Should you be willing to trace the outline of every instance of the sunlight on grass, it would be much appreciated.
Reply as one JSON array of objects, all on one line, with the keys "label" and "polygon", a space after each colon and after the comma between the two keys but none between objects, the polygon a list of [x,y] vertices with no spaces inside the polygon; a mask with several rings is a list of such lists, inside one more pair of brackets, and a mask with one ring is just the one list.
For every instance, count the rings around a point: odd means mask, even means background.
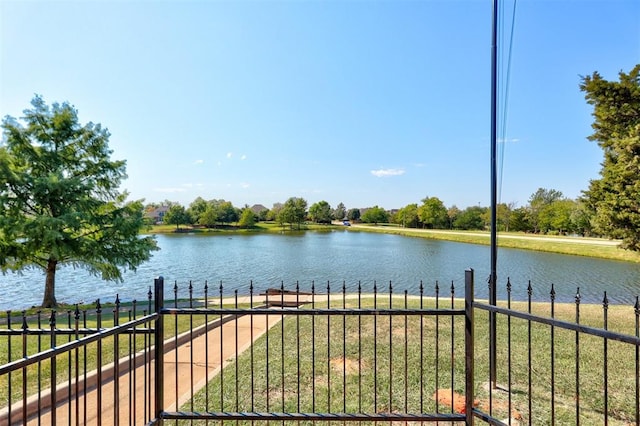
[{"label": "sunlight on grass", "polygon": [[[186,411],[327,412],[380,413],[406,412],[410,413],[451,412],[451,406],[436,405],[434,397],[435,389],[450,389],[464,395],[464,317],[404,315],[400,312],[397,316],[288,316],[269,333],[269,348],[263,335],[251,350],[242,354],[182,409]],[[551,370],[551,327],[532,323],[531,342],[529,346],[528,322],[512,318],[510,337],[505,316],[498,316],[498,385],[511,389],[511,393],[497,389],[489,396],[488,377],[488,313],[476,309],[475,397],[480,410],[489,411],[498,418],[514,417],[529,421],[529,374],[531,370],[532,424],[548,424],[551,417],[551,382],[554,378],[554,413],[557,424],[574,424],[576,410],[575,333],[555,328],[553,344],[553,377]],[[620,365],[633,369],[636,346],[609,341],[608,364],[609,424],[625,425],[635,419],[635,374]],[[603,423],[603,339],[582,335],[579,339],[580,359],[580,421],[584,424]],[[609,307],[609,316],[619,332],[635,334],[634,312],[626,307]],[[584,305],[581,309],[581,323],[602,326],[602,306]],[[556,318],[572,320],[576,312],[573,305],[555,305]],[[537,303],[532,306],[533,312],[543,315],[549,314],[548,304]],[[513,303],[513,309],[526,310],[526,303]],[[393,308],[404,308],[404,301],[396,298]],[[419,307],[419,301],[409,300],[407,308]],[[362,307],[372,307],[372,301],[367,298]],[[432,308],[434,302],[425,300],[425,307]],[[455,301],[455,308],[462,308],[462,301]],[[353,302],[346,307],[358,307]]]}]

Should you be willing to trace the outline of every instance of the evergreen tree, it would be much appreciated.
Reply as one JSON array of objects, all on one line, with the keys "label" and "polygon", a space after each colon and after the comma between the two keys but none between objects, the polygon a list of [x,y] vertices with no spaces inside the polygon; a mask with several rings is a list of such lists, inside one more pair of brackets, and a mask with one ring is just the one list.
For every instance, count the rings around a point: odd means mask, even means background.
[{"label": "evergreen tree", "polygon": [[153,237],[140,237],[139,232],[144,226],[143,205],[141,201],[127,201],[128,193],[119,191],[122,180],[126,178],[125,161],[114,161],[110,159],[112,151],[108,148],[109,132],[99,124],[80,124],[76,110],[69,103],[47,105],[38,95],[32,101],[32,108],[24,111],[23,124],[9,115],[3,119],[4,138],[0,146],[0,237],[0,268],[4,271],[35,267],[45,271],[45,284],[42,307],[56,306],[55,277],[58,267],[64,264],[82,268],[105,279],[121,280],[121,269],[133,269],[150,258],[151,251],[158,249]]},{"label": "evergreen tree", "polygon": [[591,181],[588,189],[584,193],[584,202],[593,215],[594,230],[611,238],[619,238],[623,240],[622,247],[640,252],[640,64],[634,67],[629,74],[619,72],[619,81],[607,81],[596,72],[582,79],[581,88],[588,103],[593,105],[594,131],[589,140],[596,141],[603,150],[604,157],[600,174],[601,178]]}]

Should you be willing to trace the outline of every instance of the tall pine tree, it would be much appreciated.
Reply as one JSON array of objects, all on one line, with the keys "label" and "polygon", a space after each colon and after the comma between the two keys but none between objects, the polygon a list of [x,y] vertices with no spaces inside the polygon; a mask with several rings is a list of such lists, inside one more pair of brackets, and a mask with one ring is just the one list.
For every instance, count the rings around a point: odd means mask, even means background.
[{"label": "tall pine tree", "polygon": [[593,113],[594,121],[593,125],[594,133],[590,136],[590,140],[596,141],[603,150],[604,157],[600,174],[601,178],[590,182],[589,189],[584,192],[584,202],[591,212],[594,230],[611,238],[623,239],[623,247],[635,251],[640,251],[640,63],[627,74],[619,72],[619,81],[607,81],[596,72],[589,76],[583,78],[580,88],[584,92],[587,102],[594,107]]}]

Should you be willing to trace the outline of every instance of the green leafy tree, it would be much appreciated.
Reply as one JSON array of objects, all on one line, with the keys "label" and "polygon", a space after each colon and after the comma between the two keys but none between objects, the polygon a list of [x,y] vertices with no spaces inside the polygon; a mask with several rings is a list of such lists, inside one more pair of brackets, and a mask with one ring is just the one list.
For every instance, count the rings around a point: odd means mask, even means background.
[{"label": "green leafy tree", "polygon": [[340,202],[332,213],[333,219],[338,220],[342,220],[346,218],[347,216],[347,211],[345,205],[341,202]]},{"label": "green leafy tree", "polygon": [[169,208],[165,214],[164,219],[164,223],[171,224],[175,224],[178,231],[180,229],[180,225],[186,225],[191,223],[191,219],[183,205],[177,204],[172,204]]},{"label": "green leafy tree", "polygon": [[204,212],[200,216],[198,222],[199,224],[204,226],[207,228],[214,228],[218,222],[218,211],[215,205],[208,203],[208,204]]},{"label": "green leafy tree", "polygon": [[333,218],[332,209],[328,202],[323,200],[319,202],[312,204],[309,210],[309,216],[311,220],[317,223],[330,224]]},{"label": "green leafy tree", "polygon": [[[511,216],[515,203],[498,203],[497,206],[496,213],[497,231],[504,231],[508,232],[510,228],[510,224]],[[491,218],[492,213],[490,208],[484,208],[485,213],[483,214],[483,218],[485,226],[490,228]]]},{"label": "green leafy tree", "polygon": [[504,231],[509,232],[510,228],[510,224],[512,213],[516,205],[515,201],[510,203],[499,203],[497,206],[496,217],[498,229]]},{"label": "green leafy tree", "polygon": [[292,230],[295,224],[298,230],[301,229],[301,225],[305,220],[306,217],[307,201],[302,198],[294,197],[290,197],[284,204],[278,215],[278,223],[285,225],[287,222]]},{"label": "green leafy tree", "polygon": [[530,215],[529,210],[525,207],[522,207],[515,209],[511,212],[509,220],[510,230],[516,232],[528,232],[533,230],[530,220]]},{"label": "green leafy tree", "polygon": [[418,210],[418,214],[424,228],[445,228],[448,222],[448,215],[447,210],[442,201],[436,197],[428,197],[422,200],[422,204]]},{"label": "green leafy tree", "polygon": [[264,210],[260,210],[256,218],[260,221],[264,221],[268,220],[268,218],[270,211],[267,209],[262,209]]},{"label": "green leafy tree", "polygon": [[347,213],[347,218],[351,221],[355,221],[353,222],[360,220],[361,214],[360,209],[356,208],[351,208],[353,209],[349,209]]},{"label": "green leafy tree", "polygon": [[584,193],[584,203],[591,212],[593,225],[596,232],[611,238],[619,238],[623,240],[622,247],[640,252],[640,63],[627,74],[619,72],[619,81],[606,81],[596,71],[590,76],[583,77],[580,87],[588,103],[593,106],[594,132],[589,138],[602,148],[604,157],[599,179],[591,181],[588,189]]},{"label": "green leafy tree", "polygon": [[232,203],[227,201],[223,201],[217,205],[218,216],[218,220],[223,223],[230,223],[238,221],[239,217],[238,210],[234,207]]},{"label": "green leafy tree", "polygon": [[454,222],[454,226],[456,229],[471,230],[481,230],[485,229],[485,216],[488,209],[478,206],[471,206],[460,212]]},{"label": "green leafy tree", "polygon": [[585,203],[579,199],[576,203],[571,213],[571,220],[574,227],[574,232],[583,236],[589,236],[593,235],[593,228],[591,223],[592,215]]},{"label": "green leafy tree", "polygon": [[280,217],[280,212],[283,208],[283,204],[281,203],[274,203],[272,207],[268,212],[266,221],[267,220],[272,221],[278,221],[279,215]]},{"label": "green leafy tree", "polygon": [[256,218],[254,214],[250,208],[244,208],[241,213],[240,218],[238,222],[238,226],[241,228],[251,228],[255,225],[256,221]]},{"label": "green leafy tree", "polygon": [[561,200],[557,200],[544,206],[539,213],[539,227],[541,232],[547,233],[551,232],[561,234],[565,234],[573,231],[573,222],[572,224],[571,216],[576,204],[573,200],[567,199],[563,199]]},{"label": "green leafy tree", "polygon": [[448,209],[447,210],[449,229],[453,229],[453,225],[458,216],[461,212],[459,208],[458,207],[454,205]]},{"label": "green leafy tree", "polygon": [[367,223],[371,223],[375,224],[382,223],[388,223],[388,213],[382,208],[376,205],[376,206],[370,208],[365,211],[360,218],[362,222]]},{"label": "green leafy tree", "polygon": [[400,225],[403,227],[416,228],[418,225],[419,218],[418,217],[418,207],[416,203],[412,203],[398,210],[398,212],[394,215],[393,219],[393,223]]},{"label": "green leafy tree", "polygon": [[203,214],[206,210],[208,206],[208,202],[201,197],[197,197],[188,207],[187,211],[193,223],[200,224],[200,219]]},{"label": "green leafy tree", "polygon": [[529,199],[529,219],[533,227],[533,232],[537,234],[540,230],[540,212],[547,206],[557,200],[563,199],[563,195],[562,192],[554,189],[539,188],[536,192],[531,195]]},{"label": "green leafy tree", "polygon": [[126,165],[124,161],[112,161],[108,142],[110,133],[99,124],[80,125],[76,109],[67,103],[47,105],[38,95],[31,102],[32,108],[24,111],[23,124],[11,116],[4,117],[2,124],[4,136],[0,148],[0,244],[0,269],[18,271],[27,268],[40,268],[46,273],[42,307],[56,306],[55,277],[58,266],[67,265],[84,269],[107,280],[120,280],[124,269],[135,270],[157,247],[153,237],[140,237],[139,232],[144,226],[143,205],[141,201],[127,201],[128,193],[119,191],[122,180],[126,178]]}]

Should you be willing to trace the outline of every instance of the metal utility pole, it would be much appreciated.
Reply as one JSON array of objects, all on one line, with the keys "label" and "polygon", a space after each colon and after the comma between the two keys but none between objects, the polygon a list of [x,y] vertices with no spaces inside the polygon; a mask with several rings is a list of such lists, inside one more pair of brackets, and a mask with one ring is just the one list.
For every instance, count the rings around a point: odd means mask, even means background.
[{"label": "metal utility pole", "polygon": [[[491,69],[491,224],[490,228],[491,236],[491,250],[489,286],[490,291],[489,298],[489,303],[496,306],[497,300],[497,290],[496,286],[497,282],[497,70],[497,58],[498,54],[497,50],[498,32],[498,0],[493,0],[492,21]],[[492,386],[496,388],[496,316],[495,312],[490,312],[490,381]]]}]

